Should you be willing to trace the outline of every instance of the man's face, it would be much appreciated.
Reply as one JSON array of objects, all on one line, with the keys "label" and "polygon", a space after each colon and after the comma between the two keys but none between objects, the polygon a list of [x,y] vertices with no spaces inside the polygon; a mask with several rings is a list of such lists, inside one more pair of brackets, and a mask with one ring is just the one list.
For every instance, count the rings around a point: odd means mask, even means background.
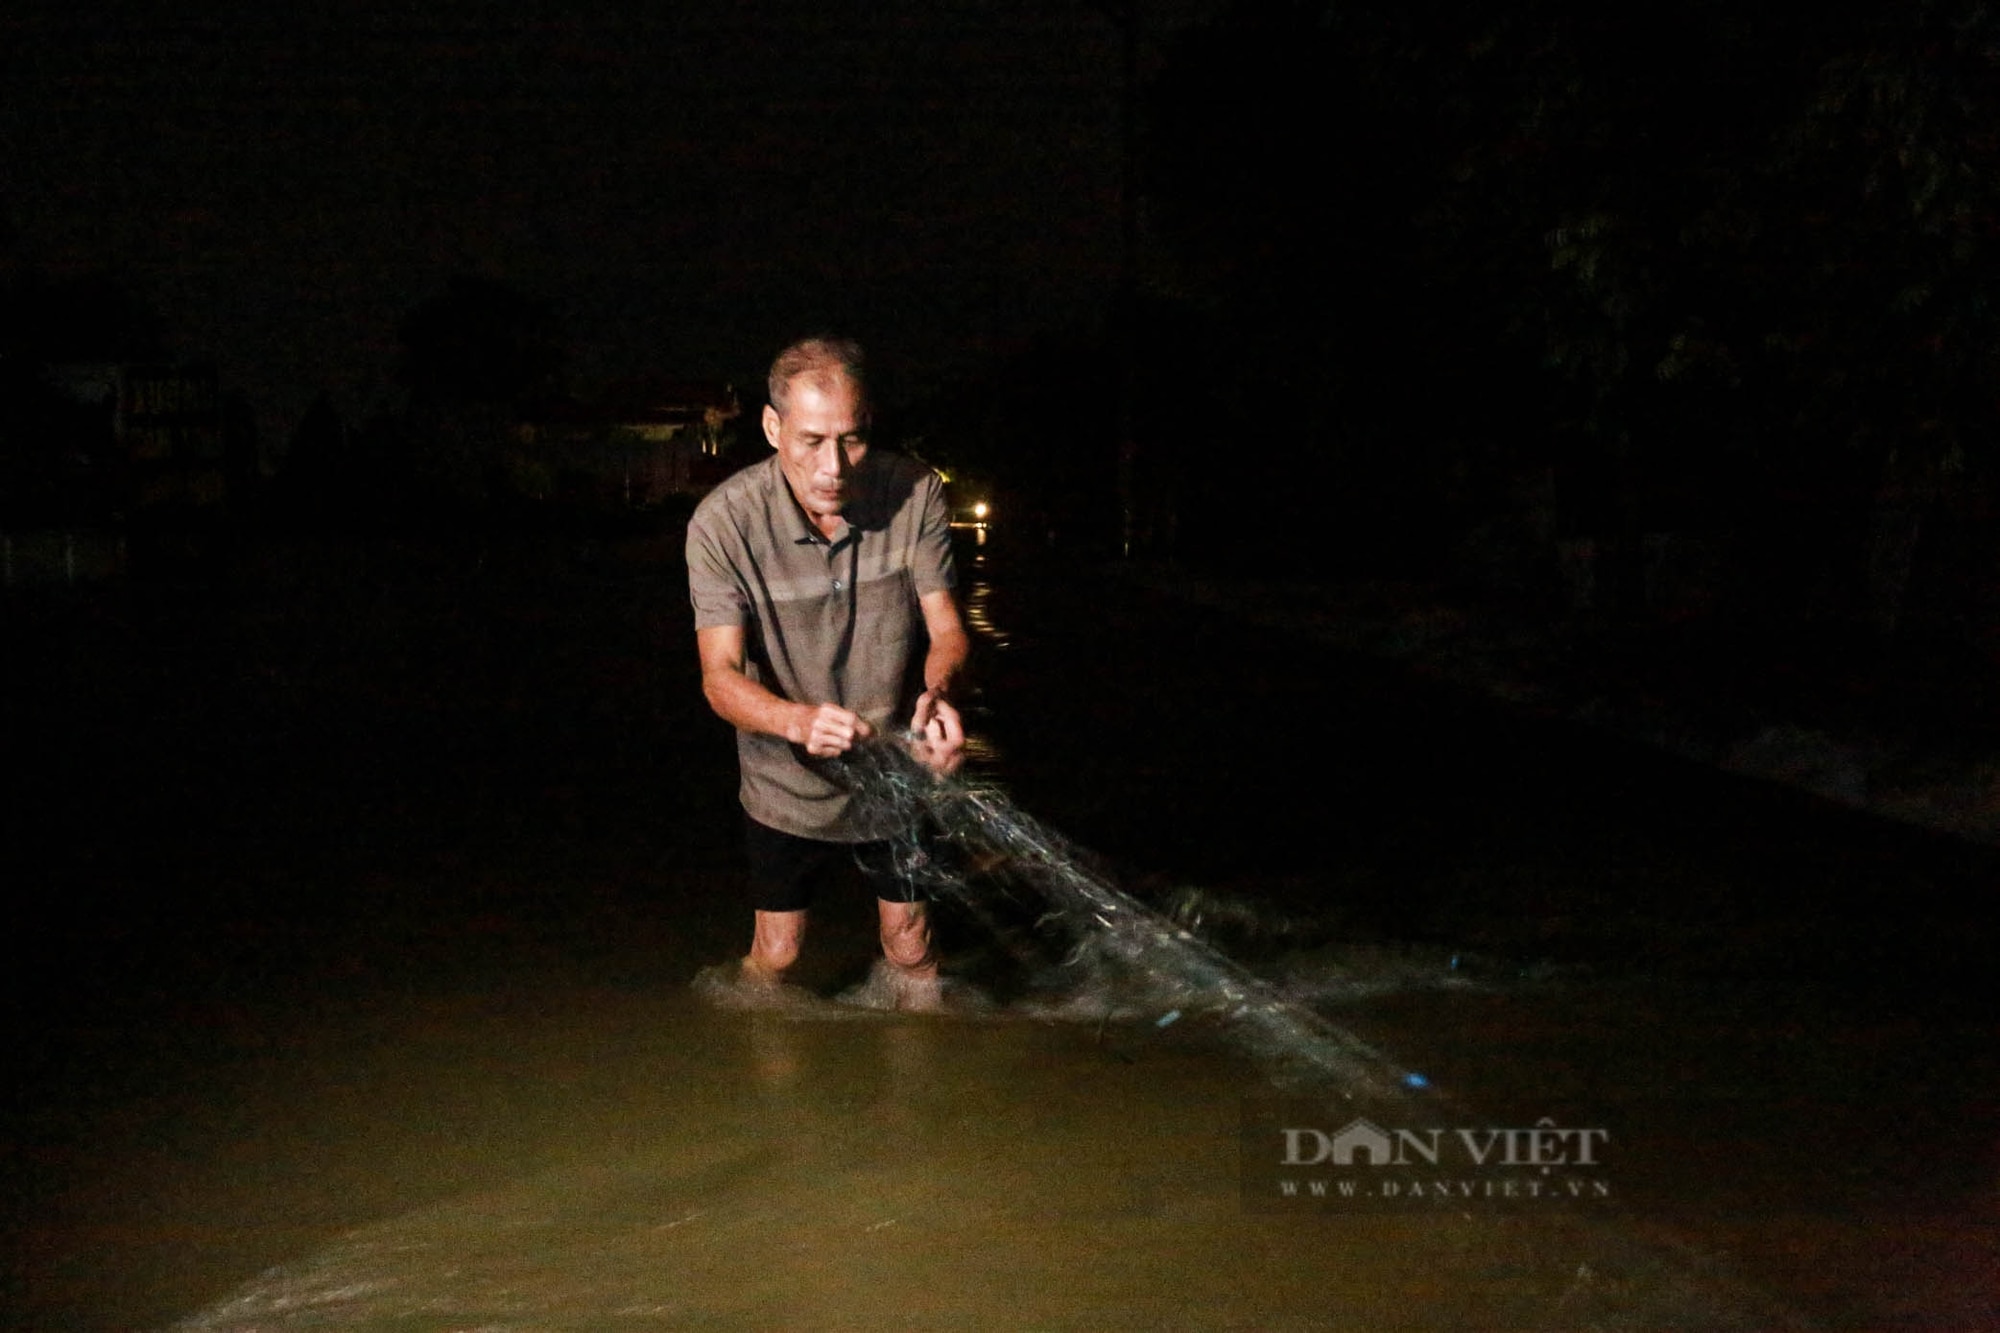
[{"label": "man's face", "polygon": [[845,376],[814,378],[799,376],[788,385],[786,412],[781,416],[770,405],[764,409],[763,426],[768,441],[777,452],[784,475],[801,507],[815,520],[830,519],[842,513],[850,498],[850,481],[866,457],[865,410],[856,386]]}]

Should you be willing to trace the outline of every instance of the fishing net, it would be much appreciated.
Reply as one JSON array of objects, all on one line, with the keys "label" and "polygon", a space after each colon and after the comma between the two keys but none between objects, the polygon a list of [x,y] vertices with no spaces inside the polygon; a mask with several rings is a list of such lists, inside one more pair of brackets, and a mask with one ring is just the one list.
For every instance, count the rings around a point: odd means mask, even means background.
[{"label": "fishing net", "polygon": [[1427,1083],[1358,1037],[1307,1009],[1113,882],[1088,856],[1020,809],[997,786],[961,777],[938,777],[892,739],[858,745],[843,761],[862,818],[870,828],[890,830],[897,872],[933,898],[950,901],[1023,956],[1045,957],[1052,942],[1060,946],[1060,962],[1043,979],[1076,1001],[1043,1006],[1107,1020],[1147,1019],[1163,1027],[1186,1018],[1206,1021],[1287,1085],[1328,1088],[1350,1097],[1392,1098],[1423,1089]]}]

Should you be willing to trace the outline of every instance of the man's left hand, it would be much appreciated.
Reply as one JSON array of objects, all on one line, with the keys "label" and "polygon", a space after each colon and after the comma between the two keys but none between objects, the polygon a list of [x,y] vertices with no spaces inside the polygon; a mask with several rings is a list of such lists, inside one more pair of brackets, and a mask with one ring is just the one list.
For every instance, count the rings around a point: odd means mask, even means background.
[{"label": "man's left hand", "polygon": [[935,773],[946,776],[956,772],[963,762],[964,736],[961,718],[953,706],[942,696],[927,691],[918,698],[910,730],[916,738],[911,747],[913,755]]}]

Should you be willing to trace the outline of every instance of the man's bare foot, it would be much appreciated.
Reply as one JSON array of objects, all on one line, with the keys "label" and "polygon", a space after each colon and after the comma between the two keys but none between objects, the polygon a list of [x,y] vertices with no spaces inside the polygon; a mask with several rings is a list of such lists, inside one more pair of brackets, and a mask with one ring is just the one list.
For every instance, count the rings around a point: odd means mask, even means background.
[{"label": "man's bare foot", "polygon": [[758,966],[746,958],[735,962],[711,965],[700,970],[693,979],[692,988],[707,1001],[720,1008],[740,1010],[790,1010],[808,1008],[819,1002],[810,993],[785,981],[782,975]]},{"label": "man's bare foot", "polygon": [[912,974],[889,963],[883,970],[894,974],[894,1008],[901,1012],[926,1013],[940,1013],[944,1008],[942,983],[934,968],[923,974]]},{"label": "man's bare foot", "polygon": [[933,965],[917,971],[900,967],[884,958],[876,958],[865,980],[840,996],[841,1002],[868,1009],[917,1013],[937,1013],[945,1010],[943,985]]}]

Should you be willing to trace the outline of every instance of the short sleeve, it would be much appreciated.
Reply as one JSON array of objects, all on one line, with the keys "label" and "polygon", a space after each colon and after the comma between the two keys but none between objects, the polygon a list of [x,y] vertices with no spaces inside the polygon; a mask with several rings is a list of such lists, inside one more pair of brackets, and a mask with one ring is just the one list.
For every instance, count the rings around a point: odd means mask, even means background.
[{"label": "short sleeve", "polygon": [[912,583],[919,597],[935,591],[955,589],[957,582],[950,532],[949,511],[943,485],[934,472],[926,470],[921,482],[919,499],[921,506],[911,567]]},{"label": "short sleeve", "polygon": [[697,629],[720,627],[745,627],[752,619],[750,603],[735,562],[730,557],[710,520],[716,516],[698,511],[688,528],[686,552],[691,601]]}]

